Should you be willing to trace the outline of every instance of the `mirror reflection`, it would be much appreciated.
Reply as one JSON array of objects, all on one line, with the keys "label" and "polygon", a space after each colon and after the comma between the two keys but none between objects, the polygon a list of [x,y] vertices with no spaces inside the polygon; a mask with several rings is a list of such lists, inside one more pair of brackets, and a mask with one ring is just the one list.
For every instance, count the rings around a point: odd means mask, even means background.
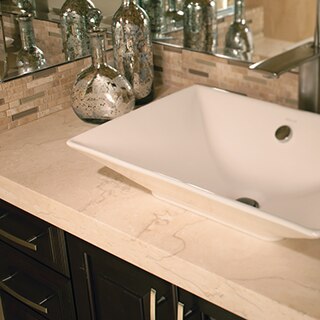
[{"label": "mirror reflection", "polygon": [[[149,12],[154,41],[166,45],[196,50],[229,58],[255,62],[287,50],[307,40],[311,40],[314,32],[316,4],[316,0],[284,0],[280,2],[276,0],[216,0],[214,9],[216,16],[211,17],[211,26],[218,26],[211,31],[212,38],[204,40],[201,29],[195,29],[192,19],[187,23],[187,8],[191,8],[193,0],[140,0],[139,3]],[[1,0],[0,21],[0,81],[11,79],[19,75],[55,65],[61,64],[73,59],[67,59],[63,51],[60,23],[60,10],[65,0]],[[101,10],[103,15],[103,25],[110,26],[113,15],[120,5],[122,0],[115,0],[107,2],[103,0],[93,0],[95,6]],[[30,68],[18,68],[17,64],[25,59],[31,59],[29,53],[20,50],[28,45],[35,49],[32,56],[38,55],[37,64]],[[25,2],[32,4],[32,16],[21,17],[22,8]],[[211,1],[199,0],[199,2],[207,3]],[[200,14],[196,19],[202,19]]]}]

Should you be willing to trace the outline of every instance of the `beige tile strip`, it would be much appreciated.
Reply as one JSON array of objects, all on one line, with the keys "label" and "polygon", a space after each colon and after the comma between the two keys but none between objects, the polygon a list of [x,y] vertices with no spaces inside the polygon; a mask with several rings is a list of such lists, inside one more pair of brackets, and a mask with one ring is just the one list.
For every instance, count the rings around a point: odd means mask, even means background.
[{"label": "beige tile strip", "polygon": [[45,95],[45,93],[44,92],[40,92],[36,94],[31,96],[25,97],[21,99],[20,100],[20,104],[24,104],[37,99],[40,98],[44,97]]},{"label": "beige tile strip", "polygon": [[57,68],[55,67],[53,68],[49,68],[42,71],[37,72],[33,74],[32,79],[35,80],[41,78],[46,77],[55,73],[56,71],[57,73]]},{"label": "beige tile strip", "polygon": [[34,107],[34,108],[29,109],[16,114],[12,115],[12,121],[15,121],[22,118],[27,116],[38,112],[38,107]]},{"label": "beige tile strip", "polygon": [[190,74],[192,74],[207,78],[209,77],[209,74],[205,72],[193,69],[190,69],[188,70]]}]

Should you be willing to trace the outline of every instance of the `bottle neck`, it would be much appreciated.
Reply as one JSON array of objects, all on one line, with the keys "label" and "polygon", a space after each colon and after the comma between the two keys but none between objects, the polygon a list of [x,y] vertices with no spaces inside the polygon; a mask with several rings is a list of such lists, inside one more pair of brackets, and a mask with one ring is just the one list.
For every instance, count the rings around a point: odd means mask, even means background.
[{"label": "bottle neck", "polygon": [[97,68],[98,68],[102,65],[106,64],[105,51],[105,30],[101,29],[96,30],[92,31],[89,33],[90,37],[91,53],[92,57],[92,64]]},{"label": "bottle neck", "polygon": [[137,4],[136,1],[137,0],[122,0],[122,1],[123,6],[130,6],[128,5],[132,3],[133,4]]},{"label": "bottle neck", "polygon": [[245,18],[245,0],[235,0],[235,7],[234,18],[235,22],[242,22]]},{"label": "bottle neck", "polygon": [[33,23],[33,16],[30,14],[25,14],[27,15],[22,15],[18,16],[18,20],[20,32],[21,42],[23,48],[26,49],[30,48],[35,46],[35,38],[33,26],[32,21]]},{"label": "bottle neck", "polygon": [[176,11],[176,0],[168,0],[168,10],[174,12]]}]

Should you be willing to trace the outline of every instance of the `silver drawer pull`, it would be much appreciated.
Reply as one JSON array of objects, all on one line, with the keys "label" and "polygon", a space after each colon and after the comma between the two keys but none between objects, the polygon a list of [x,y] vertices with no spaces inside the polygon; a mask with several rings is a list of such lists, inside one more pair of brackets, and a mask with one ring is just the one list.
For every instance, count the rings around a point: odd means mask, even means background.
[{"label": "silver drawer pull", "polygon": [[156,302],[157,304],[156,297],[156,290],[152,288],[151,287],[150,294],[150,320],[156,320]]},{"label": "silver drawer pull", "polygon": [[18,245],[22,246],[35,252],[37,251],[37,245],[34,244],[30,242],[28,242],[35,239],[39,237],[33,237],[31,240],[27,241],[17,237],[7,232],[2,229],[0,229],[0,235],[8,240],[12,241],[13,242]]},{"label": "silver drawer pull", "polygon": [[15,298],[21,302],[27,305],[31,308],[35,310],[44,314],[48,314],[48,308],[44,307],[42,304],[55,296],[53,294],[46,297],[42,300],[39,304],[34,302],[23,296],[11,288],[9,288],[11,287],[4,282],[6,282],[14,278],[17,274],[18,273],[16,273],[12,275],[8,277],[7,277],[0,282],[0,289],[1,289]]},{"label": "silver drawer pull", "polygon": [[180,302],[178,302],[177,309],[177,320],[183,320],[184,318],[184,304]]}]

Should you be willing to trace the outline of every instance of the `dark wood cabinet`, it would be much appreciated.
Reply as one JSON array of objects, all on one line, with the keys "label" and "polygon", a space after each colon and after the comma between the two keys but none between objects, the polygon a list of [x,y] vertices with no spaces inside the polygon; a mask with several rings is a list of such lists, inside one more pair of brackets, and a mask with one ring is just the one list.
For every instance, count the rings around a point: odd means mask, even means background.
[{"label": "dark wood cabinet", "polygon": [[169,283],[162,279],[137,267],[51,225],[1,200],[0,202],[0,320],[154,320],[240,320],[243,319],[229,312]]},{"label": "dark wood cabinet", "polygon": [[179,288],[177,292],[178,292],[178,299],[179,301],[177,307],[177,320],[244,320],[244,319],[224,309],[194,295],[184,290]]},{"label": "dark wood cabinet", "polygon": [[0,312],[0,319],[3,319],[8,320],[6,319],[15,320],[46,320],[46,318],[42,316],[38,313],[34,311],[23,303],[22,303],[14,298],[10,295],[5,293],[6,292],[1,292],[1,304],[2,308]]},{"label": "dark wood cabinet", "polygon": [[0,292],[1,304],[0,309],[3,314],[0,313],[0,319],[9,320],[41,319],[58,320],[76,320],[72,286],[69,277],[69,270],[64,237],[64,233],[60,230],[1,200],[0,205]]},{"label": "dark wood cabinet", "polygon": [[175,320],[175,288],[169,283],[126,262],[91,245],[77,238],[67,235],[67,241],[71,266],[72,277],[75,293],[75,298],[79,320]]},{"label": "dark wood cabinet", "polygon": [[0,240],[4,242],[53,269],[69,277],[69,269],[64,236],[64,232],[61,230],[40,219],[36,218],[25,211],[18,208],[0,199]]}]

